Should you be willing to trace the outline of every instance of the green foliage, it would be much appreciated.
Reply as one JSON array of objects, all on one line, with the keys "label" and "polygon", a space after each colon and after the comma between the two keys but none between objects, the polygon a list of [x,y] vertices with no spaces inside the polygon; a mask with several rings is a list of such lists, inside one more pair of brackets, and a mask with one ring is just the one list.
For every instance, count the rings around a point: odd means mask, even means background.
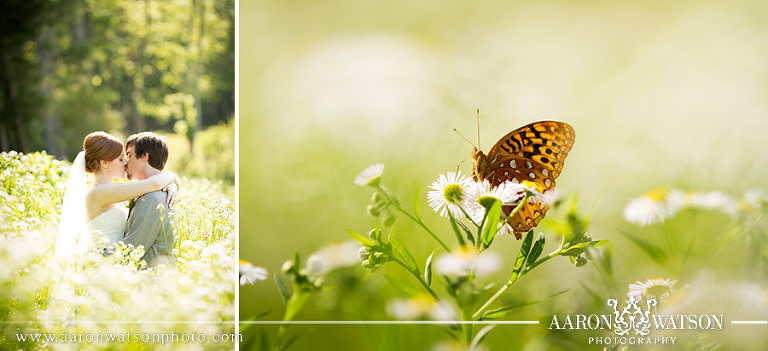
[{"label": "green foliage", "polygon": [[193,177],[198,177],[210,179],[219,179],[230,185],[234,185],[235,175],[235,124],[233,120],[228,123],[222,123],[197,133],[192,149],[188,153],[189,145],[186,141],[182,142],[177,138],[173,138],[172,145],[168,145],[177,156],[165,167],[169,170]]},{"label": "green foliage", "polygon": [[[578,268],[587,263],[585,253],[605,244],[607,240],[592,241],[591,236],[586,233],[589,221],[580,217],[573,201],[564,220],[554,226],[562,238],[560,247],[545,257],[541,257],[547,239],[541,233],[535,241],[533,230],[528,231],[522,242],[516,259],[513,264],[509,280],[490,297],[485,293],[493,288],[493,284],[481,285],[480,275],[497,263],[481,263],[481,253],[490,248],[499,230],[499,224],[509,219],[502,217],[502,200],[484,195],[478,198],[461,198],[457,205],[466,217],[459,220],[449,215],[450,226],[459,246],[455,251],[449,250],[444,243],[424,222],[419,211],[418,189],[414,205],[414,215],[403,209],[396,197],[379,182],[356,184],[370,186],[376,191],[368,208],[368,213],[377,219],[382,217],[383,210],[392,207],[417,224],[447,251],[438,267],[444,281],[444,288],[448,296],[442,296],[432,280],[434,254],[439,248],[433,250],[427,259],[423,276],[414,256],[404,243],[394,238],[395,226],[391,228],[390,234],[385,238],[377,224],[367,238],[347,229],[348,234],[364,247],[359,252],[364,267],[372,271],[377,270],[389,262],[394,262],[403,268],[421,284],[427,294],[420,294],[403,280],[385,274],[386,280],[402,294],[411,299],[405,315],[411,318],[443,316],[441,320],[459,318],[466,321],[478,321],[500,318],[513,309],[536,303],[532,302],[489,310],[502,296],[525,275],[554,257],[567,256]],[[454,339],[465,347],[476,347],[493,328],[484,328],[476,332],[471,324],[442,326]],[[535,201],[543,201],[543,195],[522,187],[519,203],[509,216],[513,216],[535,195]],[[461,188],[462,193],[475,184],[457,178],[456,183],[441,185]],[[474,240],[471,232],[461,220],[466,220],[476,227],[478,241]],[[468,212],[482,209],[482,219],[478,224]],[[467,248],[463,233],[476,245]],[[440,202],[432,201],[434,211],[440,211]],[[422,295],[431,297],[434,301],[423,301]]]},{"label": "green foliage", "polygon": [[46,223],[57,220],[58,211],[64,192],[65,181],[63,177],[69,168],[68,164],[55,159],[51,156],[44,153],[23,154],[14,152],[0,154],[0,200],[0,237],[22,231],[41,230]]},{"label": "green foliage", "polygon": [[[213,183],[205,179],[185,178],[180,193],[182,199],[177,206],[175,216],[176,270],[144,269],[141,250],[119,245],[112,255],[105,257],[100,252],[98,243],[76,267],[52,259],[53,246],[68,164],[43,154],[0,153],[3,204],[0,208],[2,216],[0,255],[0,321],[7,322],[0,334],[0,344],[17,349],[38,349],[45,346],[42,342],[18,341],[15,333],[52,333],[57,335],[77,333],[177,333],[233,333],[232,325],[217,322],[233,320],[235,315],[234,294],[236,273],[234,269],[234,246],[235,242],[233,188],[220,182]],[[77,346],[92,349],[112,349],[114,345],[82,342],[51,344],[47,347]],[[162,324],[143,323],[142,321],[182,321],[178,323]],[[184,350],[186,344],[178,343],[164,346]],[[213,323],[187,324],[183,321],[208,321]],[[153,345],[138,343],[135,347],[145,348]],[[115,324],[110,321],[127,322]]]},{"label": "green foliage", "polygon": [[496,200],[486,214],[486,219],[485,224],[482,230],[481,241],[481,249],[487,249],[491,244],[496,236],[498,225],[501,219],[501,210],[502,206],[501,201]]},{"label": "green foliage", "polygon": [[205,127],[229,120],[234,116],[234,0],[136,1],[117,0],[95,1],[14,1],[5,4],[1,24],[9,29],[1,31],[9,36],[1,44],[0,59],[13,75],[0,74],[0,84],[13,94],[0,94],[1,120],[7,127],[19,123],[7,140],[4,131],[3,144],[22,151],[44,149],[58,155],[73,155],[81,146],[72,142],[95,130],[104,130],[119,134],[128,134],[139,131],[178,128],[190,141]]}]

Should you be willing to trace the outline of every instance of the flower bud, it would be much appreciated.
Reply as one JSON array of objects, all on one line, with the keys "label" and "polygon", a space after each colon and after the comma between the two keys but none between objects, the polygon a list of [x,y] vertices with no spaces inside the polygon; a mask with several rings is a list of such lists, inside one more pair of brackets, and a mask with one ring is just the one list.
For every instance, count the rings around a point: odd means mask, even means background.
[{"label": "flower bud", "polygon": [[358,251],[358,259],[361,261],[365,261],[369,258],[370,254],[370,252],[367,247],[363,246]]},{"label": "flower bud", "polygon": [[380,237],[381,233],[379,230],[373,229],[367,233],[372,241],[377,242]]},{"label": "flower bud", "polygon": [[374,217],[378,217],[380,214],[380,208],[377,206],[372,205],[368,205],[366,209],[367,212],[370,216]]},{"label": "flower bud", "polygon": [[385,225],[389,227],[393,225],[395,221],[395,217],[391,214],[392,213],[386,212],[384,223]]},{"label": "flower bud", "polygon": [[374,192],[371,199],[371,202],[375,204],[382,203],[383,201],[381,198],[380,194],[378,192]]},{"label": "flower bud", "polygon": [[582,256],[578,256],[575,263],[576,267],[581,267],[587,264],[588,260],[584,257]]},{"label": "flower bud", "polygon": [[367,261],[363,261],[362,264],[363,268],[367,269],[368,270],[372,270],[377,266],[370,260],[365,260]]},{"label": "flower bud", "polygon": [[289,260],[284,263],[282,267],[282,271],[284,274],[288,274],[292,272],[294,270],[295,266],[295,264],[293,260]]},{"label": "flower bud", "polygon": [[370,257],[370,261],[377,265],[385,263],[388,261],[388,257],[386,254],[379,252],[374,252]]}]

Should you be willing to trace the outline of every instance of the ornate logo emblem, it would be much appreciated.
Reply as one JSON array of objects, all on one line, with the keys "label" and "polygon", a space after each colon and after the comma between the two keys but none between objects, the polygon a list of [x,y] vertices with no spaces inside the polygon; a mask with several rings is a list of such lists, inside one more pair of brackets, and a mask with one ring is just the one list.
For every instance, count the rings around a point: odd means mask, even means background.
[{"label": "ornate logo emblem", "polygon": [[615,326],[614,331],[617,335],[622,336],[629,334],[631,330],[635,329],[635,334],[643,336],[648,335],[651,322],[650,313],[651,309],[657,305],[656,299],[646,299],[647,309],[643,312],[638,305],[640,301],[631,296],[627,302],[626,306],[620,313],[617,299],[609,299],[607,303],[609,306],[613,307],[615,319],[614,324]]}]

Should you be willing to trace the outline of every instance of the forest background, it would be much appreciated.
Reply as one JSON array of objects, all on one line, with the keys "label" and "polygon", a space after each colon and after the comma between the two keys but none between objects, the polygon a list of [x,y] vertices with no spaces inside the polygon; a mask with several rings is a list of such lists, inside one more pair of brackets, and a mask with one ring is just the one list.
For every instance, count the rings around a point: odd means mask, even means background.
[{"label": "forest background", "polygon": [[124,137],[139,131],[152,130],[168,136],[173,154],[167,167],[181,173],[219,178],[234,183],[234,19],[234,0],[148,1],[32,0],[4,1],[0,15],[0,151],[16,150],[24,153],[41,150],[60,158],[72,160],[82,146],[83,137],[93,131],[102,130]]}]

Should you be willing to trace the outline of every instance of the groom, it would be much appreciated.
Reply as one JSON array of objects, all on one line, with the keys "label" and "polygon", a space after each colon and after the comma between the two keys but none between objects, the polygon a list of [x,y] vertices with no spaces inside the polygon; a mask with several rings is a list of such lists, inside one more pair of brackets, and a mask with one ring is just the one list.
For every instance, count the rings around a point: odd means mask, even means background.
[{"label": "groom", "polygon": [[[155,267],[161,264],[172,268],[176,262],[173,253],[175,236],[171,222],[171,212],[166,203],[166,192],[160,191],[155,191],[143,195],[137,198],[130,210],[124,240],[124,244],[132,244],[135,248],[142,244],[146,253],[142,259],[146,261],[149,267]],[[167,145],[163,137],[151,132],[143,132],[129,136],[125,144],[127,160],[126,171],[128,179],[144,180],[153,175],[160,173],[166,163],[169,153]]]}]

